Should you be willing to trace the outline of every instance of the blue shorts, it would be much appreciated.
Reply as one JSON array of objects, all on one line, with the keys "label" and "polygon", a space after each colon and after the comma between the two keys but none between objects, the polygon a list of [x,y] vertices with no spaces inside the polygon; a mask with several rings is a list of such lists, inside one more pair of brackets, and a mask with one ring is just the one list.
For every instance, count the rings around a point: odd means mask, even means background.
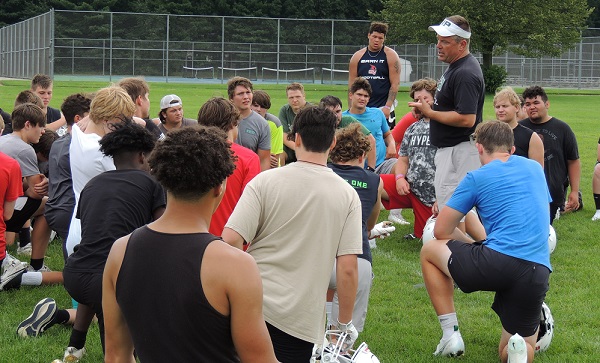
[{"label": "blue shorts", "polygon": [[549,287],[548,283],[550,270],[543,265],[509,256],[498,252],[486,246],[479,242],[471,244],[460,241],[451,240],[446,244],[452,253],[448,261],[448,268],[453,279],[460,289],[466,293],[477,291],[496,291],[492,308],[499,317],[503,327],[508,333],[513,334],[517,333],[524,337],[530,336],[536,333],[540,323],[541,307]]}]

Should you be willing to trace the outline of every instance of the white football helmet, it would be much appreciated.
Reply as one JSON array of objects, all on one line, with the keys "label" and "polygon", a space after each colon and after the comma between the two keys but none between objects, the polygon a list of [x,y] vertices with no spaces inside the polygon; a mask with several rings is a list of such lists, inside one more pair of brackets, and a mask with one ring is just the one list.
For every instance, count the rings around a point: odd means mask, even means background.
[{"label": "white football helmet", "polygon": [[423,244],[424,244],[431,240],[435,238],[434,233],[433,235],[435,224],[436,218],[432,215],[426,222],[425,226],[423,230],[422,240]]},{"label": "white football helmet", "polygon": [[319,362],[324,363],[380,363],[379,359],[369,350],[368,346],[365,342],[361,343],[356,350],[350,349],[347,351],[342,351],[343,347],[343,343],[346,337],[346,333],[339,330],[326,330],[324,346]]},{"label": "white football helmet", "polygon": [[549,236],[548,240],[549,250],[550,254],[552,254],[556,247],[557,242],[557,238],[555,230],[551,224],[549,227]]},{"label": "white football helmet", "polygon": [[535,347],[535,352],[542,352],[548,349],[550,345],[553,336],[554,330],[554,320],[548,305],[544,302],[542,305],[540,320],[540,326],[538,334],[537,341]]}]

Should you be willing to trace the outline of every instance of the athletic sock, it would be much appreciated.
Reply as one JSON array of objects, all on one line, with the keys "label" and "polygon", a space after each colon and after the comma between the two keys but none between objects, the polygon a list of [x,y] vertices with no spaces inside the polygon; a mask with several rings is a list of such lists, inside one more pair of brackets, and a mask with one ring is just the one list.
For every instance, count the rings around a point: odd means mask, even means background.
[{"label": "athletic sock", "polygon": [[22,277],[21,284],[27,286],[40,286],[42,282],[42,273],[40,272],[27,272],[22,275]]},{"label": "athletic sock", "polygon": [[68,311],[64,309],[60,309],[56,311],[56,312],[53,316],[47,328],[56,324],[67,324],[70,318],[70,315]]},{"label": "athletic sock", "polygon": [[74,347],[77,349],[82,349],[85,345],[87,333],[87,331],[81,331],[74,328],[73,327],[71,334],[68,347]]},{"label": "athletic sock", "polygon": [[36,271],[42,268],[44,263],[44,258],[38,259],[33,259],[33,257],[30,261],[30,266]]},{"label": "athletic sock", "polygon": [[31,242],[31,236],[29,227],[25,227],[27,228],[22,228],[19,232],[19,245],[20,247],[24,247],[25,246]]},{"label": "athletic sock", "polygon": [[450,314],[439,315],[438,317],[443,333],[442,340],[448,340],[452,334],[456,331],[458,331],[458,323],[456,313],[448,313]]},{"label": "athletic sock", "polygon": [[596,210],[600,210],[600,194],[598,194],[594,193],[593,196],[596,208]]}]

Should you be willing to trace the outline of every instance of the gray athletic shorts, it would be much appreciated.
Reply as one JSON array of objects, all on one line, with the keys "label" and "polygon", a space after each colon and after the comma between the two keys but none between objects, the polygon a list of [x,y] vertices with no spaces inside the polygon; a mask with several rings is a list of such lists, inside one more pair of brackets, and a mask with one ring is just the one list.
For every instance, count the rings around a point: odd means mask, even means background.
[{"label": "gray athletic shorts", "polygon": [[386,159],[380,164],[375,168],[375,173],[379,175],[382,174],[390,174],[392,173],[392,169],[398,160],[395,158],[389,158],[391,159]]},{"label": "gray athletic shorts", "polygon": [[435,168],[436,166],[434,185],[439,211],[443,208],[452,195],[457,186],[470,170],[478,169],[481,165],[476,147],[474,141],[466,141],[452,147],[439,148],[436,153],[435,158]]},{"label": "gray athletic shorts", "polygon": [[[358,268],[358,281],[357,292],[352,319],[354,325],[359,333],[363,330],[365,322],[368,306],[369,297],[373,279],[372,266],[370,262],[362,258],[357,258]],[[337,292],[336,275],[336,265],[334,264],[333,272],[332,272],[330,280],[329,289],[336,289],[332,303],[332,322],[338,322],[339,304]]]}]

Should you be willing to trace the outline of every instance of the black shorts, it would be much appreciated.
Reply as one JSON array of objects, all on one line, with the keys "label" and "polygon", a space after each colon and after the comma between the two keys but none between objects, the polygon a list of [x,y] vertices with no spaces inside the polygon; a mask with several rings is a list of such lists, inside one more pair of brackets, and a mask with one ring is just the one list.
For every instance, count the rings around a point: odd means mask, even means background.
[{"label": "black shorts", "polygon": [[41,205],[42,201],[41,199],[36,199],[28,197],[25,204],[22,209],[18,210],[15,209],[12,216],[10,220],[5,220],[6,227],[6,231],[17,233],[22,229],[24,224],[31,218]]},{"label": "black shorts", "polygon": [[274,351],[277,359],[282,362],[289,363],[306,363],[310,361],[314,344],[292,336],[274,327],[273,325],[266,323],[273,345]]},{"label": "black shorts", "polygon": [[448,268],[454,281],[463,292],[468,293],[475,291],[495,291],[496,293],[492,307],[499,317],[503,327],[508,333],[513,334],[517,333],[524,337],[532,336],[539,328],[541,307],[549,287],[548,283],[550,270],[545,266],[506,255],[491,249],[479,242],[471,244],[455,240],[451,240],[446,244],[452,253],[448,262]]}]

